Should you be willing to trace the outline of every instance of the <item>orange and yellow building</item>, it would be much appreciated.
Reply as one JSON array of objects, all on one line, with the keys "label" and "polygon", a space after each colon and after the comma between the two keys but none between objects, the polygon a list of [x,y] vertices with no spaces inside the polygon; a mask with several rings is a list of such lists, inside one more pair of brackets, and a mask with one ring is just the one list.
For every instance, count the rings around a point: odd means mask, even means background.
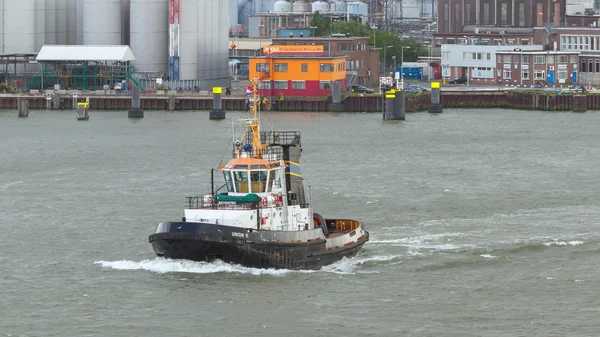
[{"label": "orange and yellow building", "polygon": [[265,96],[278,97],[282,95],[286,97],[291,96],[326,96],[331,94],[332,83],[336,81],[340,83],[341,91],[346,91],[346,57],[333,56],[335,57],[320,56],[323,52],[323,46],[264,46],[265,57],[249,57],[249,74],[250,78],[260,77],[259,94]]}]

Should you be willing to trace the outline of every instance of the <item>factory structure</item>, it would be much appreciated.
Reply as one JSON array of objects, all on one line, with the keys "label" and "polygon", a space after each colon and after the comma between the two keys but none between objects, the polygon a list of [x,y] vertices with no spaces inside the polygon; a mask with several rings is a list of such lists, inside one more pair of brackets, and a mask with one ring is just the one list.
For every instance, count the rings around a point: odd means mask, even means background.
[{"label": "factory structure", "polygon": [[[25,89],[42,89],[59,85],[63,88],[86,89],[99,89],[123,80],[149,87],[157,83],[158,78],[166,88],[199,89],[205,90],[213,86],[229,84],[228,59],[229,2],[222,0],[0,0],[0,76],[3,81],[16,82]],[[124,54],[122,46],[129,46],[132,53],[131,59],[117,57]],[[43,62],[37,62],[36,58],[45,45]],[[86,48],[52,48],[52,46],[86,46]],[[104,46],[95,52],[92,46]],[[103,60],[100,54],[107,55]],[[106,46],[115,46],[112,50]]]},{"label": "factory structure", "polygon": [[437,0],[365,0],[361,1],[351,0],[319,1],[299,0],[230,0],[230,36],[243,37],[282,37],[291,28],[308,28],[313,13],[318,11],[322,16],[345,20],[350,19],[382,29],[399,31],[408,33],[409,30],[421,29],[433,22],[437,15]]}]

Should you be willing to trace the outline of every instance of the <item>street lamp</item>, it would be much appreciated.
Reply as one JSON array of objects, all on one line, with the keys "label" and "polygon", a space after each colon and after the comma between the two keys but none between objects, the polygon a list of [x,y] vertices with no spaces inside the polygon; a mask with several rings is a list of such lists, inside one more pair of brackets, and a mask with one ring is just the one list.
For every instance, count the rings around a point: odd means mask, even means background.
[{"label": "street lamp", "polygon": [[394,46],[385,46],[383,47],[384,55],[384,64],[383,71],[384,69],[384,74],[387,73],[387,65],[386,52],[386,48],[390,48]]},{"label": "street lamp", "polygon": [[314,37],[314,29],[318,27],[315,26],[309,26],[309,27],[312,31],[312,32],[311,36]]},{"label": "street lamp", "polygon": [[404,49],[409,49],[412,47],[408,46],[405,46],[401,47],[401,81],[402,89],[404,89],[404,84],[403,67],[403,57]]},{"label": "street lamp", "polygon": [[393,62],[393,73],[394,83],[396,83],[396,89],[398,89],[398,82],[396,76],[396,56],[394,55],[392,56]]}]

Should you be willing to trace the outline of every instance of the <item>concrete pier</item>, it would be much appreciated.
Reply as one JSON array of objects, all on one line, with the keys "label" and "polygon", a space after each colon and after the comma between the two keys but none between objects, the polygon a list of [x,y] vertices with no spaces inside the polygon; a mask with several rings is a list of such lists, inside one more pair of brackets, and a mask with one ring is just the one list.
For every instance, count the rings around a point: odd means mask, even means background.
[{"label": "concrete pier", "polygon": [[21,117],[27,117],[29,112],[29,101],[20,99],[17,100],[17,104],[18,116]]},{"label": "concrete pier", "polygon": [[433,113],[441,113],[443,112],[443,108],[441,104],[440,103],[440,83],[438,82],[431,82],[431,104],[428,108],[428,112]]},{"label": "concrete pier", "polygon": [[222,94],[223,88],[221,87],[213,87],[213,106],[211,111],[210,112],[209,119],[212,120],[220,120],[225,119],[225,112],[222,107]]},{"label": "concrete pier", "polygon": [[395,105],[396,91],[397,90],[393,89],[393,88],[385,92],[385,104],[383,120],[397,120]]},{"label": "concrete pier", "polygon": [[405,120],[405,114],[406,116],[405,109],[405,94],[404,90],[399,90],[401,91],[396,91],[396,93],[394,101],[395,115],[397,120]]},{"label": "concrete pier", "polygon": [[144,116],[144,112],[141,108],[140,100],[140,90],[139,86],[133,85],[132,88],[131,107],[128,112],[128,118],[143,118]]},{"label": "concrete pier", "polygon": [[331,112],[343,112],[344,110],[344,106],[341,102],[341,86],[340,82],[336,81],[332,81],[332,102],[328,104],[328,111]]}]

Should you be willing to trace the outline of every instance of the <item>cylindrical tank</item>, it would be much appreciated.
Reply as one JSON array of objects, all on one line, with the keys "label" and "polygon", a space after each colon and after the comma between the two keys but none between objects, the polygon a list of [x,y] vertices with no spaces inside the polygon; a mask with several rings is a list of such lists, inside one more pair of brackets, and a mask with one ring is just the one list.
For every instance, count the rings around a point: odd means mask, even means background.
[{"label": "cylindrical tank", "polygon": [[396,4],[401,8],[397,12],[397,18],[401,19],[406,18],[421,18],[421,0],[406,0]]},{"label": "cylindrical tank", "polygon": [[67,0],[66,7],[66,44],[71,45],[76,44],[76,22],[77,18],[76,11],[76,0]]},{"label": "cylindrical tank", "polygon": [[317,12],[317,11],[321,13],[325,12],[329,12],[330,8],[328,3],[324,1],[316,1],[311,4],[312,13],[313,12]]},{"label": "cylindrical tank", "polygon": [[168,61],[169,35],[168,28],[169,23],[168,16],[164,13],[168,13],[169,5],[167,1],[159,0],[130,0],[130,46],[135,57],[133,64],[135,67],[135,72],[156,72],[159,74],[168,73]]},{"label": "cylindrical tank", "polygon": [[291,12],[292,10],[292,6],[290,2],[282,0],[275,2],[274,7],[274,12]]},{"label": "cylindrical tank", "polygon": [[76,42],[75,44],[79,45],[83,45],[83,21],[84,23],[83,16],[83,0],[76,0],[76,18],[75,22],[76,28]]},{"label": "cylindrical tank", "polygon": [[86,45],[121,45],[122,41],[122,37],[121,28],[122,24],[121,7],[121,0],[83,0],[83,43]]},{"label": "cylindrical tank", "polygon": [[331,4],[331,12],[338,13],[346,13],[347,9],[347,5],[345,2],[341,1],[335,1],[335,2]]},{"label": "cylindrical tank", "polygon": [[4,49],[3,53],[7,54],[18,53],[35,53],[35,0],[20,0],[18,1],[4,1],[4,35]]},{"label": "cylindrical tank", "polygon": [[66,40],[67,32],[67,11],[66,0],[55,0],[56,4],[56,44],[63,45],[67,44]]},{"label": "cylindrical tank", "polygon": [[45,14],[46,16],[45,9],[45,0],[35,0],[35,39],[34,37],[35,43],[35,52],[37,53],[45,43]]},{"label": "cylindrical tank", "polygon": [[359,1],[355,1],[348,4],[350,14],[367,17],[368,15],[368,6],[366,3]]},{"label": "cylindrical tank", "polygon": [[56,44],[56,0],[45,0],[45,44]]},{"label": "cylindrical tank", "polygon": [[309,3],[307,1],[297,0],[293,2],[292,7],[292,12],[297,12],[301,13],[305,12],[309,12],[311,11],[311,7]]},{"label": "cylindrical tank", "polygon": [[238,16],[238,0],[229,0],[229,19],[230,21],[228,26],[233,27],[239,23]]},{"label": "cylindrical tank", "polygon": [[200,0],[198,6],[198,13],[197,44],[198,48],[196,53],[197,71],[197,79],[201,80],[210,85],[217,86],[225,84],[225,81],[229,81],[228,62],[229,57],[228,32],[228,21],[222,18],[226,18],[229,11],[229,2],[221,0]]},{"label": "cylindrical tank", "polygon": [[[180,49],[180,68],[179,66],[180,79],[185,80],[191,80],[196,79],[197,69],[197,65],[198,39],[198,27],[202,26],[203,23],[199,21],[199,0],[188,0],[180,3],[179,47]],[[208,48],[208,46],[200,46],[203,48]]]}]

